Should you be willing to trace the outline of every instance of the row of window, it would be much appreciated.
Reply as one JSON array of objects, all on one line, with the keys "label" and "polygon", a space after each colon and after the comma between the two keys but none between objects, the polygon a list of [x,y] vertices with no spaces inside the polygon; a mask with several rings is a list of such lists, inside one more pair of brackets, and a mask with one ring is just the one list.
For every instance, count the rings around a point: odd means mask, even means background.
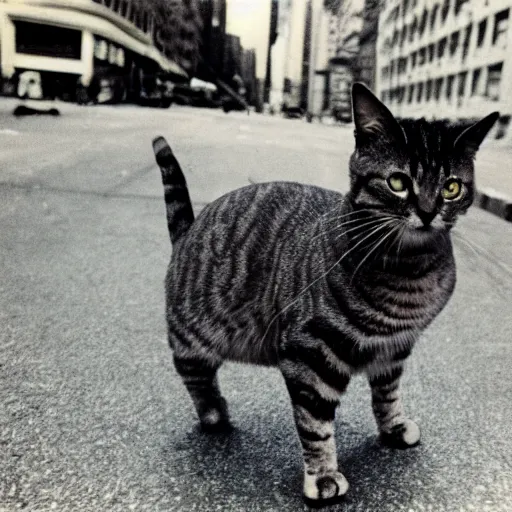
[{"label": "row of window", "polygon": [[[458,15],[462,8],[469,0],[445,0],[442,2],[437,2],[429,13],[427,7],[423,11],[421,17],[423,23],[425,26],[430,15],[430,20],[431,30],[435,23],[439,12],[441,20],[444,23],[453,5],[454,8],[454,14]],[[413,10],[417,5],[417,0],[402,0],[400,4],[395,7],[388,15],[385,22],[387,25],[398,21],[401,13],[402,18],[404,18],[408,12]]]},{"label": "row of window", "polygon": [[109,63],[117,66],[123,68],[125,65],[125,53],[123,48],[118,47],[114,44],[100,38],[96,37],[94,45],[94,54],[95,58],[101,61],[106,61],[107,59]]},{"label": "row of window", "polygon": [[[487,66],[487,79],[484,89],[482,81],[484,68],[480,68],[474,69],[471,73],[467,71],[433,79],[429,79],[423,82],[400,86],[387,90],[383,91],[382,98],[384,102],[399,104],[412,103],[418,104],[424,102],[428,102],[432,100],[439,101],[443,98],[450,101],[455,97],[462,99],[466,94],[466,90],[470,84],[470,96],[483,96],[493,101],[499,101],[500,97],[500,87],[502,75],[503,62]],[[471,84],[468,83],[468,77],[471,77]]]},{"label": "row of window", "polygon": [[[413,52],[408,56],[394,59],[380,70],[382,78],[393,78],[396,74],[400,75],[419,67],[432,62],[436,59],[441,60],[447,55],[453,57],[459,50],[462,45],[461,60],[464,62],[467,57],[473,33],[473,24],[469,24],[464,30],[454,31],[450,36],[442,38],[438,41],[422,47],[418,50]],[[492,41],[492,45],[503,48],[507,46],[509,9],[500,13],[496,14]],[[482,47],[484,43],[488,24],[486,18],[478,24],[476,47],[477,49]]]},{"label": "row of window", "polygon": [[[397,46],[402,47],[406,41],[413,42],[416,36],[421,37],[425,31],[427,18],[424,16],[418,21],[416,17],[410,25],[405,24],[401,30],[395,29],[392,36],[385,38],[383,49],[388,50]],[[505,34],[508,28],[509,9],[504,9],[494,15],[493,45],[494,44]],[[488,22],[486,18],[479,23],[479,40],[484,40]],[[430,32],[434,32],[435,18],[431,18],[430,28]],[[436,12],[434,7],[433,13]]]},{"label": "row of window", "polygon": [[[135,4],[133,0],[92,0],[95,2],[105,6],[128,21],[147,34],[152,33],[155,46],[163,53],[167,55],[166,46],[167,46],[160,36],[162,27],[155,27],[155,19],[153,13],[150,12],[147,7]],[[182,41],[193,41],[196,36],[193,26],[187,28],[183,25],[178,28],[174,27],[176,33]],[[194,52],[193,48],[186,48],[181,52],[184,59],[192,59]],[[173,23],[170,19],[167,23],[170,25]]]}]

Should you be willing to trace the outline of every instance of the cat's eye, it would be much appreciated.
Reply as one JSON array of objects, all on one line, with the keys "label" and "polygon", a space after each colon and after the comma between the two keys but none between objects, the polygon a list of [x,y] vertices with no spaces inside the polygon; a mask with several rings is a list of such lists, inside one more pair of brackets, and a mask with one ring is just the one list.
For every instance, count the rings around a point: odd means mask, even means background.
[{"label": "cat's eye", "polygon": [[462,193],[463,187],[462,189],[462,184],[459,179],[455,178],[450,178],[446,180],[446,181],[441,192],[442,196],[445,200],[452,201],[460,198]]},{"label": "cat's eye", "polygon": [[389,177],[387,181],[388,185],[392,192],[399,196],[403,198],[407,197],[408,193],[407,182],[406,180],[408,179],[406,175],[399,173],[394,173]]}]

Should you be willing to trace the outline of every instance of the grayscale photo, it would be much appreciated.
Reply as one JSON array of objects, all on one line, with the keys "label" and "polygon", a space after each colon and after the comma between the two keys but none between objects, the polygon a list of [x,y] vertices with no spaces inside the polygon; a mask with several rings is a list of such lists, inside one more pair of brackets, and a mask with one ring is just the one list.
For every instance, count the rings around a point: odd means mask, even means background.
[{"label": "grayscale photo", "polygon": [[0,512],[293,512],[319,509],[336,512],[512,512],[512,0],[0,0]]}]

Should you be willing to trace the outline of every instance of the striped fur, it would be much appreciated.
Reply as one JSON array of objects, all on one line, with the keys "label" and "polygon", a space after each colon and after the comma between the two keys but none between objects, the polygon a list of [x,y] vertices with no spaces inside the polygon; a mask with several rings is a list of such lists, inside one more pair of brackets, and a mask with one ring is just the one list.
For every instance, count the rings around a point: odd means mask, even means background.
[{"label": "striped fur", "polygon": [[[405,415],[398,388],[405,361],[421,333],[445,306],[455,286],[455,266],[449,232],[459,214],[463,214],[472,202],[474,152],[494,121],[489,117],[462,133],[448,127],[424,121],[398,123],[384,106],[364,86],[355,85],[353,95],[357,147],[350,163],[351,188],[347,196],[317,187],[285,182],[251,185],[234,191],[209,204],[194,222],[183,175],[163,138],[155,140],[155,152],[162,172],[173,252],[166,279],[167,321],[174,362],[194,402],[202,425],[209,429],[229,426],[228,410],[217,383],[216,372],[224,360],[279,367],[285,379],[304,456],[304,497],[314,503],[325,503],[344,495],[349,485],[338,468],[334,435],[334,419],[339,400],[354,373],[365,373],[371,385],[373,410],[383,442],[402,449],[419,443],[419,428]],[[446,179],[456,176],[464,193],[456,200],[442,200],[441,191]],[[399,196],[390,189],[388,178],[398,172],[406,184],[408,197]]]}]

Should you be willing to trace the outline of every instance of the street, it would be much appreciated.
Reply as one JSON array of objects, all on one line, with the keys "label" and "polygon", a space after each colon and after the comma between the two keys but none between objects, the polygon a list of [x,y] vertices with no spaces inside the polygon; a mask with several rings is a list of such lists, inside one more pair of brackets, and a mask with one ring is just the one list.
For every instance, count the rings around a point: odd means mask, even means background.
[{"label": "street", "polygon": [[[163,280],[171,252],[160,176],[150,143],[159,134],[167,138],[184,170],[196,211],[221,194],[249,183],[283,179],[311,183],[344,191],[348,188],[347,160],[353,149],[352,129],[261,116],[175,107],[165,110],[130,107],[81,107],[63,104],[60,117],[13,118],[10,114],[16,103],[3,101],[0,110],[0,511],[173,511],[282,512],[302,510],[302,459],[285,385],[277,370],[227,364],[220,371],[220,384],[229,403],[235,431],[227,436],[200,433],[192,403],[175,371],[166,339]],[[327,510],[372,512],[469,511],[505,512],[512,510],[512,312],[512,224],[475,208],[457,225],[454,242],[458,266],[458,285],[453,299],[420,341],[409,360],[403,387],[405,407],[422,430],[422,445],[407,452],[380,447],[371,410],[369,388],[362,377],[353,380],[337,414],[338,457],[351,487],[345,504]],[[512,193],[511,150],[503,145],[484,144],[476,164],[479,185]]]}]

